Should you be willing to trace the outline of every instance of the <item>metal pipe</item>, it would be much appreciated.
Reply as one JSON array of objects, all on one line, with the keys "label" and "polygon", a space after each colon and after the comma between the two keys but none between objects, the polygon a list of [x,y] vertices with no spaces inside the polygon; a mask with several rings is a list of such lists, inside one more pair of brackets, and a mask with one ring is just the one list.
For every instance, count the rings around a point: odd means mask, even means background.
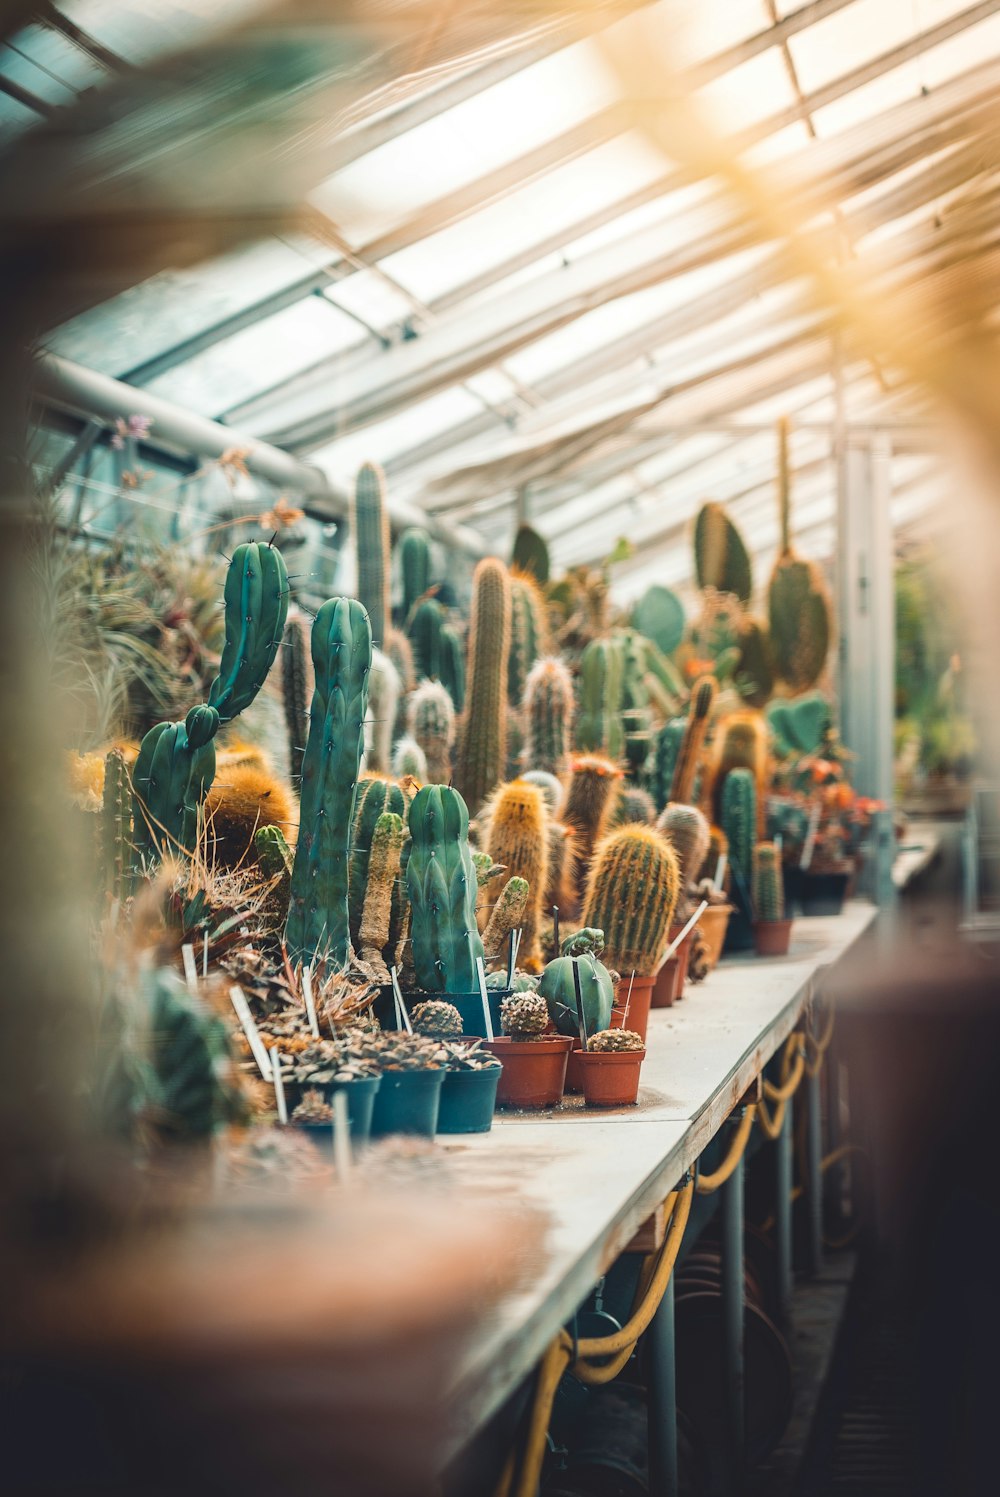
[{"label": "metal pipe", "polygon": [[647,1400],[647,1431],[649,1472],[649,1489],[659,1497],[679,1497],[676,1389],[674,1287],[672,1274],[648,1332],[649,1366]]},{"label": "metal pipe", "polygon": [[[287,452],[134,386],[56,355],[43,354],[34,366],[34,391],[44,405],[110,425],[135,413],[151,418],[153,442],[181,452],[215,460],[234,447],[245,451],[248,470],[278,487],[290,489],[302,497],[311,513],[320,518],[349,519],[352,506],[350,493],[332,483],[320,468],[304,463]],[[390,500],[388,507],[393,528],[419,524],[444,543],[480,557],[486,551],[482,541],[474,531],[428,515],[416,505]]]},{"label": "metal pipe", "polygon": [[744,1209],[744,1156],[741,1157],[732,1174],[722,1187],[721,1215],[722,1235],[722,1298],[725,1401],[728,1442],[730,1490],[740,1490],[745,1448],[744,1383],[744,1268],[743,1245]]},{"label": "metal pipe", "polygon": [[818,1275],[822,1266],[823,1186],[822,1157],[821,1086],[820,1072],[813,1076],[807,1072],[806,1078],[808,1179],[807,1184],[808,1218],[808,1272],[813,1278]]},{"label": "metal pipe", "polygon": [[775,1236],[779,1305],[783,1327],[790,1322],[793,1285],[792,1187],[793,1183],[793,1102],[790,1098],[785,1107],[781,1130],[775,1144],[775,1182],[776,1196],[775,1217],[776,1225]]}]

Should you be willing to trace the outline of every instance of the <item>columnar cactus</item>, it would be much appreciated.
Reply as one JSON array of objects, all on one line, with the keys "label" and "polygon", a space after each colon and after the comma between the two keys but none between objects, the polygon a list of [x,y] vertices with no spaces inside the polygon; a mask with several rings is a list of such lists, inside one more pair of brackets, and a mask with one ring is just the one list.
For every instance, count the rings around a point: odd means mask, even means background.
[{"label": "columnar cactus", "polygon": [[348,910],[348,852],[355,811],[372,649],[371,623],[363,605],[352,599],[336,598],[324,603],[317,615],[311,635],[315,685],[310,714],[310,726],[303,766],[299,835],[293,872],[286,941],[292,960],[310,962],[320,957],[339,967],[346,966],[351,948]]},{"label": "columnar cactus", "polygon": [[610,1023],[614,999],[614,987],[609,971],[591,954],[559,956],[546,965],[538,986],[538,993],[545,999],[550,1017],[561,1034],[577,1036],[580,1025],[574,973],[578,974],[586,1033],[590,1035],[607,1028]]},{"label": "columnar cactus", "polygon": [[104,780],[100,827],[100,848],[104,879],[104,890],[112,900],[122,900],[128,891],[131,862],[131,792],[127,768],[121,751],[113,748],[107,755],[104,762]]},{"label": "columnar cactus", "polygon": [[694,549],[696,573],[699,588],[713,587],[721,592],[734,594],[744,603],[748,602],[753,592],[751,561],[746,547],[738,530],[727,515],[722,505],[711,502],[704,505],[696,517],[694,533]]},{"label": "columnar cactus", "polygon": [[477,877],[468,845],[468,809],[460,793],[447,787],[426,785],[414,799],[409,809],[410,851],[406,869],[406,886],[411,906],[411,943],[415,976],[421,987],[430,992],[463,993],[476,991],[478,980],[476,962],[484,953],[476,922]]},{"label": "columnar cactus", "polygon": [[525,760],[530,769],[546,771],[557,776],[565,774],[572,740],[572,728],[575,705],[572,678],[568,669],[560,659],[543,658],[534,665],[526,680],[523,700],[526,732]]},{"label": "columnar cactus", "polygon": [[442,605],[434,597],[423,597],[416,604],[407,621],[407,635],[411,647],[415,674],[418,680],[425,678],[440,680],[442,675],[442,633],[446,624],[446,614]]},{"label": "columnar cactus", "polygon": [[309,652],[308,631],[304,616],[297,611],[287,619],[281,658],[283,703],[288,739],[290,781],[297,791],[301,781],[301,770],[308,730],[308,656]]},{"label": "columnar cactus", "polygon": [[675,718],[662,726],[655,735],[650,782],[650,789],[655,804],[661,808],[669,802],[675,771],[686,729],[686,718]]},{"label": "columnar cactus", "polygon": [[153,864],[163,856],[193,853],[197,844],[200,807],[215,775],[215,735],[219,726],[219,713],[211,706],[192,707],[184,723],[159,723],[144,736],[133,770],[133,840],[140,864]]},{"label": "columnar cactus", "polygon": [[832,632],[830,599],[824,578],[816,565],[798,556],[792,547],[790,537],[790,485],[788,455],[788,422],[782,421],[779,428],[779,490],[781,521],[781,549],[771,575],[768,590],[770,633],[776,675],[795,694],[815,686],[825,667]]},{"label": "columnar cactus", "polygon": [[402,685],[399,675],[388,656],[378,649],[373,648],[365,728],[365,757],[367,770],[372,773],[388,773],[390,769],[396,716]]},{"label": "columnar cactus", "polygon": [[363,912],[370,849],[376,825],[381,815],[390,812],[400,817],[405,827],[410,802],[416,793],[416,786],[408,782],[399,783],[380,777],[366,777],[359,783],[350,843],[349,876],[349,905],[351,937],[356,944],[360,938],[360,923]]},{"label": "columnar cactus", "polygon": [[606,943],[605,955],[608,965],[624,975],[634,971],[640,976],[651,976],[658,970],[669,942],[669,933],[680,892],[680,872],[677,858],[665,836],[651,828],[629,826],[610,834],[597,847],[589,870],[581,917],[585,925],[603,929]]},{"label": "columnar cactus", "polygon": [[524,934],[520,962],[528,972],[541,971],[540,927],[544,909],[543,903],[548,877],[548,813],[542,789],[516,778],[499,787],[485,809],[484,844],[495,863],[505,866],[509,873],[527,880],[529,887],[528,902],[523,915]]},{"label": "columnar cactus", "polygon": [[529,885],[526,879],[514,875],[505,884],[494,906],[483,934],[483,943],[486,956],[495,957],[502,953],[511,931],[522,923],[529,896]]},{"label": "columnar cactus", "polygon": [[576,897],[577,878],[580,858],[573,828],[554,818],[549,819],[549,871],[545,895],[545,906],[549,911],[554,905],[564,910],[572,906]]},{"label": "columnar cactus", "polygon": [[778,921],[784,919],[784,899],[781,856],[774,842],[761,842],[756,847],[754,853],[752,891],[755,918],[762,922]]},{"label": "columnar cactus", "polygon": [[461,713],[465,707],[466,679],[465,652],[459,636],[451,626],[446,624],[441,631],[440,642],[440,674],[441,680],[451,696],[456,713]]},{"label": "columnar cactus", "polygon": [[689,705],[685,731],[675,768],[669,799],[684,804],[692,803],[696,775],[713,705],[717,694],[717,682],[713,676],[705,676],[696,681]]},{"label": "columnar cactus", "polygon": [[620,641],[612,638],[600,638],[591,641],[583,651],[580,669],[580,704],[576,724],[576,742],[580,749],[603,753],[614,760],[620,756],[625,745],[620,715],[623,686],[623,653]]},{"label": "columnar cactus", "polygon": [[462,726],[456,780],[472,810],[476,813],[488,795],[504,776],[506,759],[507,665],[510,640],[511,601],[509,576],[504,565],[492,557],[478,563],[473,581],[473,595],[469,643],[469,671],[466,710]]},{"label": "columnar cactus", "polygon": [[262,686],[282,641],[288,609],[289,587],[287,572],[281,553],[275,547],[251,541],[237,547],[228,568],[224,592],[225,608],[225,642],[218,675],[211,686],[207,702],[218,711],[222,725],[228,723],[252,704]]},{"label": "columnar cactus", "polygon": [[733,768],[747,768],[754,776],[758,813],[762,810],[768,779],[768,738],[766,721],[758,711],[746,710],[732,713],[724,720],[718,757],[715,769],[715,792],[713,798],[716,819],[721,811],[721,793],[726,777]]},{"label": "columnar cactus", "polygon": [[369,616],[373,640],[379,648],[383,647],[391,624],[390,579],[391,536],[386,504],[384,476],[379,466],[366,462],[359,470],[355,484],[354,527],[357,555],[358,595]]},{"label": "columnar cactus", "polygon": [[508,659],[508,698],[513,709],[520,707],[528,676],[540,654],[544,652],[546,631],[545,604],[537,583],[530,575],[515,572],[511,577],[511,635]]},{"label": "columnar cactus", "polygon": [[610,760],[597,755],[580,755],[572,761],[571,774],[563,820],[571,829],[574,835],[575,848],[582,872],[596,844],[610,827],[620,790],[622,775],[617,766]]},{"label": "columnar cactus", "polygon": [[512,564],[520,570],[531,574],[539,584],[543,585],[548,582],[550,574],[550,561],[547,543],[537,530],[527,524],[521,524],[518,528],[513,549]]},{"label": "columnar cactus", "polygon": [[677,856],[680,868],[682,893],[696,883],[709,848],[711,832],[708,820],[697,807],[669,802],[657,822],[657,827],[667,837]]},{"label": "columnar cactus", "polygon": [[626,784],[622,789],[613,816],[613,825],[617,826],[630,824],[653,825],[656,821],[656,807],[649,792],[633,784]]},{"label": "columnar cactus", "polygon": [[451,777],[451,758],[455,735],[455,712],[451,696],[441,683],[428,680],[421,683],[410,699],[407,708],[407,725],[410,734],[423,750],[426,760],[428,782],[447,785]]},{"label": "columnar cactus", "polygon": [[744,891],[748,891],[753,869],[753,852],[756,840],[756,789],[753,775],[748,769],[739,768],[731,771],[724,779],[721,800],[721,825],[728,841],[729,860],[734,870],[733,886],[742,904]]},{"label": "columnar cactus", "polygon": [[735,683],[743,699],[750,707],[763,708],[771,697],[774,687],[774,658],[770,635],[767,625],[752,617],[745,616],[739,628],[738,637],[740,653],[735,675]]},{"label": "columnar cactus", "polygon": [[401,817],[389,812],[381,815],[376,823],[369,853],[366,889],[360,928],[360,953],[362,960],[372,965],[380,981],[388,980],[383,953],[389,942],[393,894],[399,874],[404,837],[404,825]]},{"label": "columnar cactus", "polygon": [[426,531],[418,527],[410,527],[400,536],[398,548],[400,556],[402,580],[402,619],[406,621],[416,601],[426,593],[430,585],[430,541]]}]

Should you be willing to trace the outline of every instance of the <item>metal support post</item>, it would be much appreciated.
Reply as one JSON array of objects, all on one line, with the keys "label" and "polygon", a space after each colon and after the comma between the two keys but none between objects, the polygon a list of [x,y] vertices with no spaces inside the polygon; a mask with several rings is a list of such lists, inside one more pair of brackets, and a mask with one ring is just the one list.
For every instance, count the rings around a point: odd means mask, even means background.
[{"label": "metal support post", "polygon": [[805,1079],[807,1111],[807,1157],[808,1169],[807,1192],[808,1218],[808,1271],[811,1277],[818,1275],[822,1265],[823,1187],[822,1158],[821,1075],[807,1074]]},{"label": "metal support post", "polygon": [[649,1489],[658,1497],[678,1497],[679,1486],[676,1395],[674,1284],[672,1275],[654,1316],[648,1334],[648,1387],[647,1398]]},{"label": "metal support post", "polygon": [[775,1187],[776,1191],[775,1228],[779,1305],[783,1325],[790,1322],[793,1287],[793,1242],[792,1219],[793,1157],[793,1098],[786,1103],[781,1129],[775,1144]]},{"label": "metal support post", "polygon": [[743,1471],[745,1446],[744,1413],[744,1282],[743,1232],[744,1224],[744,1161],[741,1157],[730,1178],[721,1186],[722,1258],[722,1298],[725,1401],[728,1436],[730,1484],[732,1490],[739,1490]]}]

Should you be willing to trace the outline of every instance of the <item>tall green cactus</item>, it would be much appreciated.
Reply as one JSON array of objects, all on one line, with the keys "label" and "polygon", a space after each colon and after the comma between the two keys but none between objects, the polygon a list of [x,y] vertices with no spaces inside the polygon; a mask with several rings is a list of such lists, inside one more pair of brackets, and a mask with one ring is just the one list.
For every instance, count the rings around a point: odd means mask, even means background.
[{"label": "tall green cactus", "polygon": [[720,823],[728,842],[729,859],[734,869],[733,887],[738,901],[747,913],[746,900],[753,872],[753,861],[757,824],[756,788],[753,773],[744,767],[731,770],[726,776],[722,787]]},{"label": "tall green cactus", "polygon": [[352,941],[357,945],[364,903],[370,850],[375,828],[381,815],[391,813],[400,817],[405,825],[409,806],[417,789],[406,783],[400,784],[388,779],[373,776],[364,778],[359,782],[350,846],[349,871],[349,909]]},{"label": "tall green cactus", "polygon": [[515,574],[511,578],[511,639],[508,660],[508,696],[510,704],[515,710],[520,707],[528,675],[542,651],[545,633],[544,600],[533,577]]},{"label": "tall green cactus", "polygon": [[604,637],[592,640],[583,651],[580,670],[580,700],[575,732],[577,747],[587,751],[605,753],[609,758],[618,759],[624,750],[624,736],[620,716],[624,679],[624,658],[621,643],[617,638]]},{"label": "tall green cactus", "polygon": [[362,465],[356,477],[354,504],[354,521],[357,556],[358,596],[369,616],[373,641],[380,649],[384,646],[391,623],[390,580],[391,539],[383,472],[376,464],[368,462]]},{"label": "tall green cactus", "polygon": [[686,725],[674,773],[669,799],[684,804],[693,802],[695,781],[711,712],[714,705],[718,688],[714,676],[703,676],[695,683],[689,704]]},{"label": "tall green cactus", "polygon": [[670,799],[672,783],[686,728],[687,718],[677,717],[663,725],[655,735],[652,766],[650,777],[650,790],[654,801],[661,810]]},{"label": "tall green cactus", "polygon": [[404,531],[399,540],[398,546],[400,557],[403,595],[402,618],[406,620],[418,599],[426,593],[430,585],[430,541],[427,532],[419,527],[412,527]]},{"label": "tall green cactus", "polygon": [[704,505],[696,517],[694,532],[694,550],[697,581],[700,588],[712,587],[720,592],[734,594],[744,603],[749,601],[753,590],[751,561],[743,539],[721,504],[711,502]]},{"label": "tall green cactus", "polygon": [[680,892],[680,874],[677,858],[665,836],[651,828],[631,824],[605,838],[596,849],[589,870],[581,917],[584,926],[603,930],[606,944],[604,955],[607,965],[626,975],[634,970],[638,976],[652,976],[659,968],[669,941],[669,933]]},{"label": "tall green cactus", "polygon": [[348,851],[354,817],[372,651],[372,628],[365,608],[354,599],[334,598],[322,605],[313,626],[312,643],[315,689],[311,705],[309,734],[303,763],[300,822],[285,939],[293,961],[327,960],[339,968],[347,964],[351,947],[348,908]]},{"label": "tall green cactus", "polygon": [[294,789],[299,790],[303,757],[308,729],[307,705],[308,701],[307,673],[308,639],[305,618],[296,611],[295,616],[289,617],[286,624],[282,654],[282,682],[283,702],[289,749],[289,776]]},{"label": "tall green cactus", "polygon": [[566,665],[560,659],[546,658],[537,662],[527,677],[524,694],[526,737],[525,759],[530,768],[560,776],[567,771],[572,739],[572,728],[575,705],[572,678]]},{"label": "tall green cactus", "polygon": [[524,572],[530,573],[540,585],[545,585],[550,579],[550,561],[547,543],[537,530],[527,524],[520,524],[515,539],[512,556],[512,565]]},{"label": "tall green cactus", "polygon": [[440,642],[440,678],[451,696],[456,713],[464,711],[466,687],[465,653],[459,636],[451,626],[446,624],[441,631]]},{"label": "tall green cactus", "polygon": [[220,724],[219,714],[213,706],[192,707],[184,723],[159,723],[149,730],[142,740],[133,771],[133,839],[139,863],[148,867],[164,856],[193,854],[197,843],[199,810],[216,773],[214,738]]},{"label": "tall green cactus", "polygon": [[784,920],[784,896],[781,859],[779,851],[773,842],[760,842],[754,852],[752,894],[755,918],[764,922]]},{"label": "tall green cactus", "polygon": [[787,420],[779,423],[779,492],[781,527],[781,550],[772,572],[768,588],[768,608],[775,675],[785,683],[793,694],[801,693],[816,685],[826,665],[832,629],[830,597],[824,578],[816,565],[800,557],[792,548],[790,533],[790,483]]},{"label": "tall green cactus", "polygon": [[411,935],[413,964],[418,984],[427,991],[458,994],[475,991],[478,983],[476,959],[485,955],[476,920],[477,877],[468,842],[468,807],[459,792],[444,786],[426,786],[417,794],[409,809],[410,851],[406,867],[406,886],[411,905]]},{"label": "tall green cactus", "polygon": [[476,813],[488,795],[505,776],[507,737],[507,666],[510,637],[511,603],[509,574],[503,564],[494,558],[480,560],[474,573],[469,643],[469,667],[467,701],[455,778],[470,808]]},{"label": "tall green cactus", "polygon": [[407,620],[407,633],[412,649],[414,672],[417,679],[441,679],[442,667],[442,635],[446,622],[446,614],[442,605],[434,598],[420,598]]},{"label": "tall green cactus", "polygon": [[128,771],[121,751],[113,748],[105,758],[104,784],[100,822],[101,852],[104,880],[104,891],[113,900],[122,900],[128,891],[131,862],[131,798]]},{"label": "tall green cactus", "polygon": [[237,547],[229,566],[224,590],[225,608],[225,642],[219,672],[211,686],[207,702],[218,711],[222,724],[228,723],[250,706],[260,690],[281,644],[288,610],[289,588],[287,572],[282,555],[275,547],[252,541]]}]

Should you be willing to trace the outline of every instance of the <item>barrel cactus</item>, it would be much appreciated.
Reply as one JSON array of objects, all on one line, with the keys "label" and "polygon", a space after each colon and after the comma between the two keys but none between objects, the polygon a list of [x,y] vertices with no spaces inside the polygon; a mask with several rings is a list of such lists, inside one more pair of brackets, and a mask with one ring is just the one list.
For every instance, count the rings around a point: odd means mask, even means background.
[{"label": "barrel cactus", "polygon": [[322,604],[311,631],[315,687],[310,714],[310,726],[303,766],[299,833],[293,872],[286,940],[291,960],[309,962],[321,958],[340,968],[346,966],[351,950],[348,904],[348,854],[355,811],[372,649],[372,629],[366,609],[354,599],[336,598]]},{"label": "barrel cactus", "polygon": [[580,1026],[576,986],[578,976],[586,1033],[590,1035],[607,1028],[610,1023],[614,999],[614,986],[610,973],[594,955],[586,954],[559,956],[547,964],[539,981],[538,992],[545,999],[550,1017],[561,1034],[577,1036]]},{"label": "barrel cactus", "polygon": [[411,1016],[414,1029],[417,1033],[434,1038],[442,1039],[459,1037],[463,1032],[463,1021],[459,1011],[453,1004],[436,1000],[429,1000],[415,1004]]},{"label": "barrel cactus", "polygon": [[641,1035],[634,1031],[617,1028],[607,1029],[592,1036],[588,1041],[589,1051],[596,1053],[634,1053],[644,1051],[645,1042]]},{"label": "barrel cactus", "polygon": [[391,540],[383,472],[377,465],[367,461],[360,469],[356,477],[354,503],[354,529],[357,556],[358,596],[369,617],[373,640],[379,648],[383,648],[391,621],[390,588],[390,564]]},{"label": "barrel cactus", "polygon": [[420,790],[409,807],[410,848],[405,877],[411,908],[411,939],[414,970],[419,986],[430,992],[462,993],[475,991],[478,981],[476,961],[485,955],[476,920],[477,878],[468,843],[468,809],[461,795],[453,788],[431,785]]},{"label": "barrel cactus", "polygon": [[503,1033],[516,1043],[540,1039],[548,1025],[549,1017],[545,1001],[537,992],[514,993],[502,1000],[500,1014]]},{"label": "barrel cactus", "polygon": [[456,768],[456,781],[470,807],[477,812],[494,787],[504,778],[506,763],[507,692],[507,665],[510,642],[511,614],[510,580],[505,566],[494,558],[486,558],[478,563],[473,581],[473,595],[469,643],[469,666],[466,707]]},{"label": "barrel cactus", "polygon": [[625,975],[633,971],[642,976],[651,976],[658,970],[669,942],[669,933],[680,893],[680,870],[677,858],[667,839],[655,829],[631,825],[609,835],[597,846],[588,875],[582,911],[583,924],[604,930],[608,965]]}]

